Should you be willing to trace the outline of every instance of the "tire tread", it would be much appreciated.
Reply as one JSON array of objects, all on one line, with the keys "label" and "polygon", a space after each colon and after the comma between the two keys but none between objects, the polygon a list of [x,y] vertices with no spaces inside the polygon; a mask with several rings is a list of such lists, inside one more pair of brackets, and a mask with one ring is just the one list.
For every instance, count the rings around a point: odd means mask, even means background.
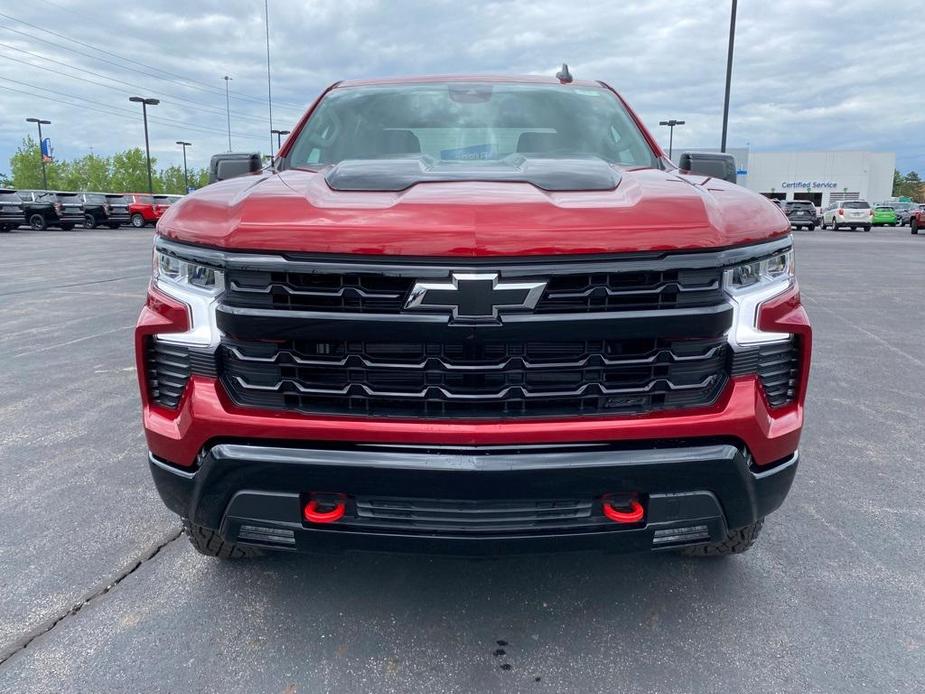
[{"label": "tire tread", "polygon": [[261,555],[260,549],[225,542],[219,533],[210,529],[192,523],[187,519],[183,519],[183,528],[193,546],[200,554],[225,560],[249,558]]},{"label": "tire tread", "polygon": [[680,550],[683,555],[695,557],[708,557],[725,556],[743,553],[752,547],[759,535],[765,519],[760,519],[753,524],[729,532],[723,541],[684,548]]}]

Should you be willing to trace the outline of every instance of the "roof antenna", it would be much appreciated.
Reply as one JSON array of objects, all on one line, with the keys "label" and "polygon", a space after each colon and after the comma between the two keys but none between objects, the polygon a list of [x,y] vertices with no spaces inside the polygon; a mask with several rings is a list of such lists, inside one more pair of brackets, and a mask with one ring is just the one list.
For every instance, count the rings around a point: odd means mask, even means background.
[{"label": "roof antenna", "polygon": [[573,78],[566,63],[563,63],[561,69],[555,76],[562,84],[567,84],[572,82]]}]

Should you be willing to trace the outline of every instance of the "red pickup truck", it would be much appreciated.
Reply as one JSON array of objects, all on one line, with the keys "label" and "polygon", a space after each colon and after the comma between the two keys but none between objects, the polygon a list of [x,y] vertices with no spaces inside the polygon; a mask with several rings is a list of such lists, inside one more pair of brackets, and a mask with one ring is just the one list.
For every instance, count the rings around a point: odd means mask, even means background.
[{"label": "red pickup truck", "polygon": [[267,550],[381,550],[491,554],[573,549],[634,550],[678,549],[701,556],[740,553],[752,545],[766,516],[782,504],[796,472],[810,365],[811,330],[796,281],[789,221],[767,199],[734,184],[735,169],[724,155],[690,155],[685,172],[676,168],[623,99],[605,83],[535,77],[432,77],[338,83],[324,92],[299,122],[271,168],[260,170],[260,158],[213,157],[212,184],[186,197],[160,218],[154,253],[154,272],[134,337],[150,469],[164,503],[181,517],[196,550],[229,559]]},{"label": "red pickup truck", "polygon": [[161,215],[160,210],[158,209],[153,195],[147,194],[129,193],[124,196],[129,199],[128,209],[131,225],[136,228],[142,228],[150,224],[156,224]]}]

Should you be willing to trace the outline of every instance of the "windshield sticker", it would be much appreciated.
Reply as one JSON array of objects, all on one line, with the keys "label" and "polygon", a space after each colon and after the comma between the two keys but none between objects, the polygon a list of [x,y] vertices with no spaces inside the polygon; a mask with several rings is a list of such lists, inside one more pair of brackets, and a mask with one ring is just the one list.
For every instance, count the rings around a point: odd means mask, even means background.
[{"label": "windshield sticker", "polygon": [[488,143],[460,148],[440,150],[440,157],[442,160],[449,161],[453,160],[466,161],[489,160],[497,158],[497,153],[494,143]]}]

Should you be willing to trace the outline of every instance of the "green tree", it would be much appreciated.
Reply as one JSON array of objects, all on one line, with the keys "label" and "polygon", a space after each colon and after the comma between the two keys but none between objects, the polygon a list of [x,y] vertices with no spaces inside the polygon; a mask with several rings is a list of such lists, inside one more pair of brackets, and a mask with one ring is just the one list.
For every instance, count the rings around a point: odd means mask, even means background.
[{"label": "green tree", "polygon": [[112,189],[111,174],[112,162],[110,158],[89,154],[72,161],[66,185],[67,189],[106,192]]},{"label": "green tree", "polygon": [[[118,192],[147,192],[148,184],[146,160],[144,151],[139,148],[133,148],[116,154],[112,157],[111,172],[111,189]],[[152,157],[151,161],[152,171],[156,165],[156,159]]]},{"label": "green tree", "polygon": [[156,191],[165,193],[176,194],[185,194],[186,190],[183,167],[174,165],[160,171],[155,186]]},{"label": "green tree", "polygon": [[[44,188],[42,173],[42,168],[39,145],[31,136],[27,136],[22,141],[20,145],[10,159],[10,170],[13,187],[24,189],[40,189]],[[60,182],[62,171],[65,167],[61,162],[54,161],[46,163],[49,189],[55,189]]]},{"label": "green tree", "polygon": [[908,196],[917,202],[922,202],[925,198],[925,189],[923,189],[923,182],[919,175],[916,171],[911,171],[905,175],[905,181],[902,190],[904,195]]},{"label": "green tree", "polygon": [[901,193],[902,187],[905,181],[905,177],[903,175],[898,169],[894,169],[894,173],[892,191],[892,197],[898,197],[903,194]]}]

